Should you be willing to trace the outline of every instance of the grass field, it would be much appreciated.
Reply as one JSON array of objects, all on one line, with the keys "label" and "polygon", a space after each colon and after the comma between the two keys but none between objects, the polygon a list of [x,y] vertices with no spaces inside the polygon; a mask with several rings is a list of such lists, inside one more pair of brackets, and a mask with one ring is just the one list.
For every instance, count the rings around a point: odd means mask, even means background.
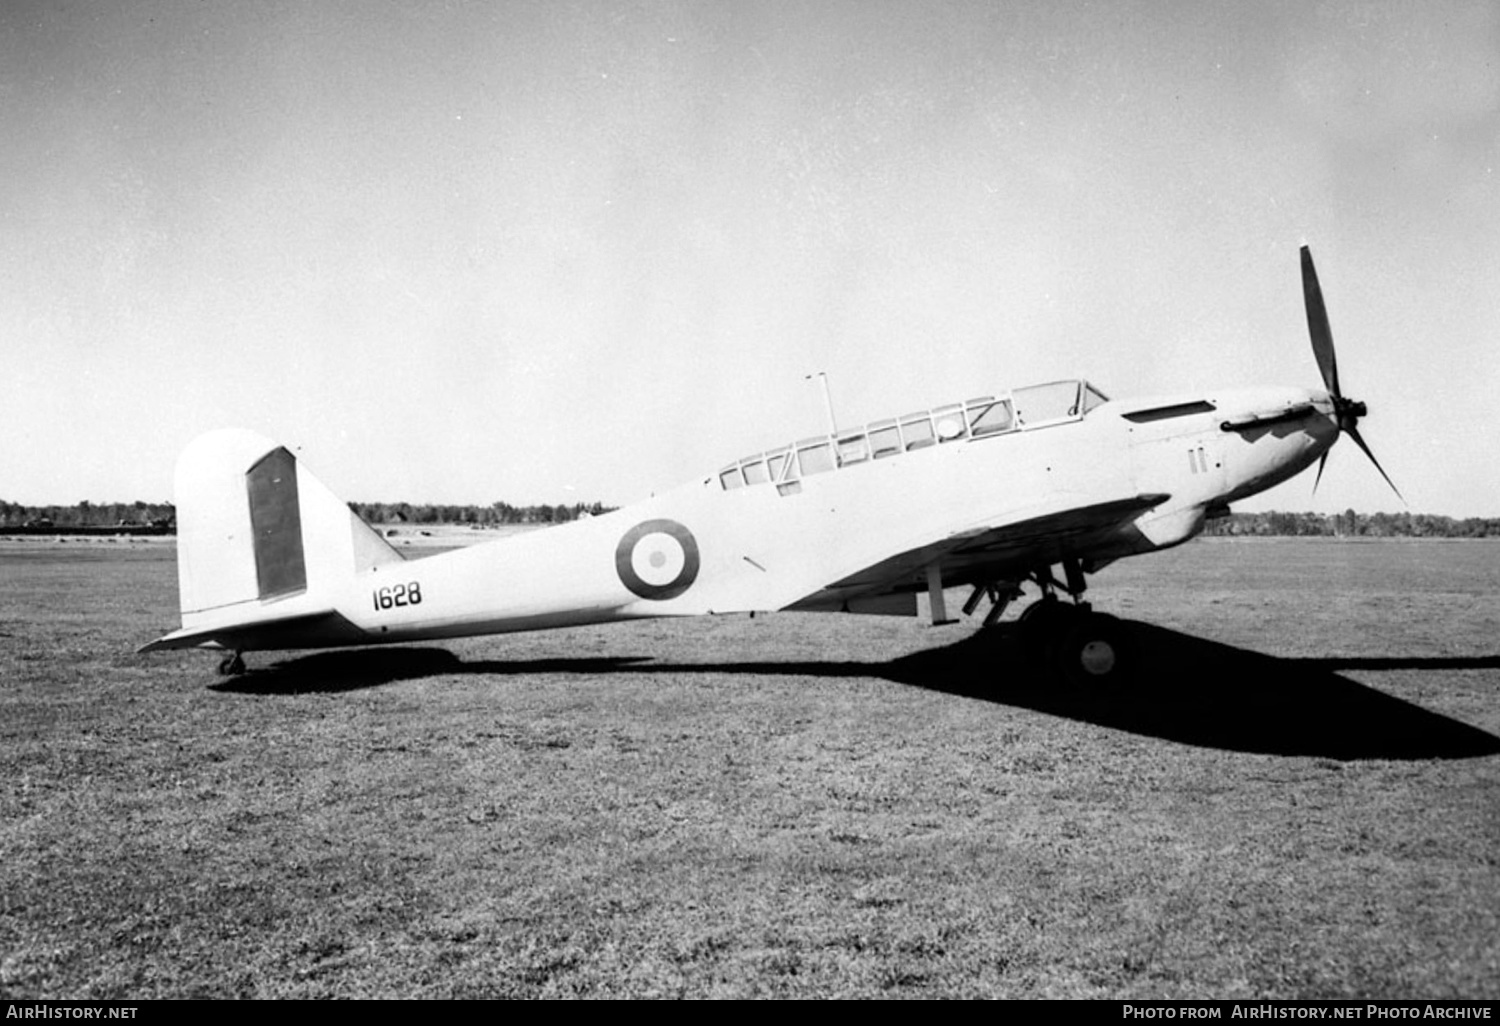
[{"label": "grass field", "polygon": [[0,544],[0,998],[600,996],[1393,997],[1500,997],[1500,543],[1205,540],[1104,570],[1090,597],[1130,621],[1152,670],[1128,695],[1077,694],[1045,685],[1016,660],[1013,634],[875,618],[783,614],[587,628],[408,649],[250,655],[251,674],[221,682],[209,653],[134,654],[135,647],[176,625],[174,554],[167,544]]}]

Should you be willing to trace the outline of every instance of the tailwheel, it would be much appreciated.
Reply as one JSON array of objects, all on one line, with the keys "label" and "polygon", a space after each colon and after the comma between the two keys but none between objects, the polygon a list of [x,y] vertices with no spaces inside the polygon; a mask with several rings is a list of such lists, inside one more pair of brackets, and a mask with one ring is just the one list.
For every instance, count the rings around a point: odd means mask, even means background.
[{"label": "tailwheel", "polygon": [[1133,663],[1133,656],[1124,627],[1114,616],[1086,611],[1056,633],[1049,649],[1049,662],[1064,682],[1076,686],[1102,686],[1119,684],[1128,679]]},{"label": "tailwheel", "polygon": [[244,674],[247,668],[241,653],[236,651],[224,657],[218,665],[217,671],[220,676],[236,676]]}]

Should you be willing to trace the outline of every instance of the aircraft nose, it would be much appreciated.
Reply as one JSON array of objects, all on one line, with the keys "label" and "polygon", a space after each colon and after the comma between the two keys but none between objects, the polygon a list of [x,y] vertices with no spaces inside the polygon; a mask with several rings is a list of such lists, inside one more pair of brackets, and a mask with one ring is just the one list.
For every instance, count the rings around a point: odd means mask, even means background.
[{"label": "aircraft nose", "polygon": [[1303,388],[1250,389],[1234,395],[1232,403],[1228,395],[1220,406],[1225,418],[1219,425],[1226,439],[1225,451],[1230,489],[1226,500],[1233,501],[1260,492],[1293,476],[1319,460],[1340,435],[1335,405],[1327,393]]}]

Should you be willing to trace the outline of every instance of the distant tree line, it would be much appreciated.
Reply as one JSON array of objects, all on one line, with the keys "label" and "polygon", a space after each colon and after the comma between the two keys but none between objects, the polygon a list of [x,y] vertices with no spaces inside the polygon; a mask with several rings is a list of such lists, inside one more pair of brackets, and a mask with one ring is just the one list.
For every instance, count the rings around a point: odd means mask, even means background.
[{"label": "distant tree line", "polygon": [[[349,502],[349,508],[369,523],[460,524],[484,527],[518,524],[554,524],[609,512],[614,508],[599,503],[564,505],[543,504],[520,506],[499,502],[486,506],[364,502]],[[175,526],[175,507],[169,503],[95,503],[84,501],[72,506],[30,506],[0,501],[0,527],[39,526],[65,528],[132,526]]]},{"label": "distant tree line", "polygon": [[403,522],[415,524],[458,524],[486,527],[521,524],[551,524],[569,522],[584,516],[598,515],[615,509],[597,502],[591,504],[514,506],[504,502],[496,502],[487,506],[365,502],[350,502],[348,507],[369,524],[386,524]]},{"label": "distant tree line", "polygon": [[[1274,512],[1232,514],[1209,522],[1204,533],[1209,536],[1432,537],[1453,538],[1500,537],[1500,518],[1457,518],[1408,512],[1363,514],[1350,509],[1337,514]],[[521,524],[555,524],[609,512],[614,508],[596,502],[591,504],[514,506],[500,501],[487,506],[365,502],[350,502],[348,507],[370,524],[459,524],[486,527]],[[32,525],[62,528],[175,525],[175,507],[169,503],[130,502],[96,503],[84,501],[72,506],[30,506],[0,501],[0,528]]]},{"label": "distant tree line", "polygon": [[1209,536],[1277,536],[1461,538],[1500,537],[1500,518],[1457,518],[1408,512],[1363,514],[1349,509],[1337,514],[1274,512],[1250,513],[1232,513],[1227,517],[1210,521],[1204,533]]},{"label": "distant tree line", "polygon": [[0,527],[53,526],[61,528],[132,526],[150,526],[163,527],[175,524],[175,507],[169,503],[125,502],[93,503],[86,500],[71,506],[28,506],[0,501]]}]

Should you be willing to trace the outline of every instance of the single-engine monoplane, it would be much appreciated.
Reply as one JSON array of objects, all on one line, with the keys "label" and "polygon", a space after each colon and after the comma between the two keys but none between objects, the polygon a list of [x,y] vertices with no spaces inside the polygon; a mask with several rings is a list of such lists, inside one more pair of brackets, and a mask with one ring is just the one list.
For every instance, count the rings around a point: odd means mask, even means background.
[{"label": "single-engine monoplane", "polygon": [[192,441],[178,462],[175,476],[181,628],[145,646],[143,651],[189,647],[225,649],[221,673],[244,672],[244,651],[338,647],[543,629],[630,619],[786,610],[920,616],[922,594],[933,622],[949,622],[944,589],[967,586],[966,615],[988,600],[985,625],[993,624],[1029,584],[1041,593],[1021,614],[1023,628],[1069,680],[1111,680],[1129,668],[1120,624],[1084,601],[1089,577],[1113,561],[1182,544],[1235,502],[1287,480],[1325,457],[1340,435],[1348,435],[1392,485],[1357,428],[1366,406],[1342,395],[1325,305],[1309,251],[1302,247],[1302,278],[1310,334],[1324,389],[1263,386],[1119,401],[1084,380],[1054,381],[925,409],[750,454],[651,500],[594,517],[409,561],[324,487],[287,448],[248,430],[217,430]]}]

